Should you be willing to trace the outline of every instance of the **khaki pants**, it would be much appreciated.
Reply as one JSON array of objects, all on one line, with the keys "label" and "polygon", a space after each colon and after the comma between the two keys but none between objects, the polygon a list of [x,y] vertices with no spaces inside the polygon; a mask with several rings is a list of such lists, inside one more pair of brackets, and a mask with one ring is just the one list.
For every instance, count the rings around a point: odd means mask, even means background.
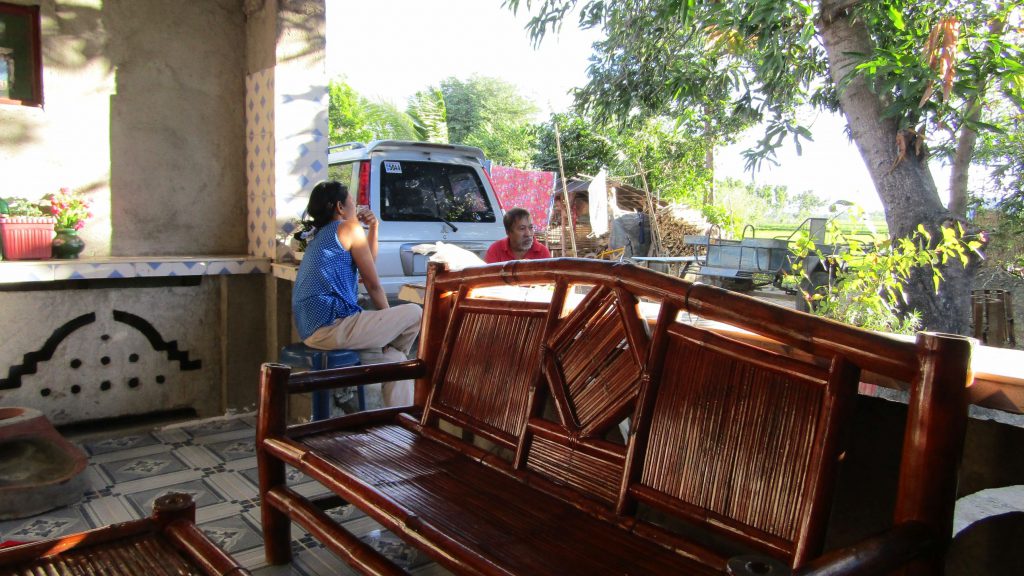
[{"label": "khaki pants", "polygon": [[[320,328],[303,341],[307,346],[323,350],[342,349],[357,350],[362,364],[369,364],[407,360],[412,345],[419,331],[422,310],[419,305],[408,303],[382,310],[369,310],[337,320],[330,325]],[[383,402],[385,407],[410,405],[413,401],[413,380],[403,380],[383,383],[382,390]]]}]

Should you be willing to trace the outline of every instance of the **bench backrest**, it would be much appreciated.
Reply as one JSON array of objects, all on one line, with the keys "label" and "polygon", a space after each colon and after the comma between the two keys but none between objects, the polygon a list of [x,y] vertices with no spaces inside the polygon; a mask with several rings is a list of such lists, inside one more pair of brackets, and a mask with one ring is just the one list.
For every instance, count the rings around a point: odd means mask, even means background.
[{"label": "bench backrest", "polygon": [[660,374],[653,378],[638,427],[639,467],[629,493],[639,501],[731,536],[759,550],[797,564],[820,552],[840,447],[837,436],[857,389],[858,371],[838,356],[826,367],[773,353],[676,322],[667,327]]},{"label": "bench backrest", "polygon": [[526,420],[529,397],[538,379],[541,353],[541,340],[546,307],[540,306],[525,307],[503,302],[470,299],[463,297],[455,302],[432,376],[434,382],[424,419],[429,420],[444,419],[509,448],[515,447]]},{"label": "bench backrest", "polygon": [[[763,552],[798,567],[820,553],[847,419],[862,369],[907,382],[912,394],[908,428],[894,522],[913,520],[931,524],[939,535],[951,523],[958,455],[961,446],[970,342],[953,337],[923,336],[918,344],[856,329],[736,294],[626,265],[598,261],[564,259],[514,262],[455,272],[430,266],[420,355],[431,374],[417,383],[417,398],[424,407],[423,425],[433,426],[446,419],[511,451],[506,470],[611,521],[671,544],[682,541],[673,529],[647,524],[641,511],[651,509],[710,532],[741,549]],[[471,298],[474,288],[550,285],[550,301],[536,302]],[[645,317],[640,308],[661,305],[656,321]],[[587,292],[573,307],[564,305],[577,292]],[[941,490],[923,490],[938,474]],[[926,479],[920,472],[923,466],[939,469]],[[727,323],[741,332],[725,330],[711,321]],[[952,414],[940,425],[936,411]]]}]

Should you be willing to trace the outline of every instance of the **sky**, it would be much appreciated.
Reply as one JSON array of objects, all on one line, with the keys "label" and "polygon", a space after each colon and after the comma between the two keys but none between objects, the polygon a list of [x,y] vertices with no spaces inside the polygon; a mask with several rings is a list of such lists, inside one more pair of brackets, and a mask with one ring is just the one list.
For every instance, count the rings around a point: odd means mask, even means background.
[{"label": "sky", "polygon": [[501,7],[501,0],[440,0],[432,3],[419,0],[375,0],[371,2],[354,2],[346,0],[327,0],[327,71],[330,78],[344,76],[349,85],[365,97],[387,99],[403,109],[410,95],[450,76],[466,79],[475,74],[499,78],[518,87],[521,94],[535,102],[541,110],[539,119],[546,119],[551,111],[563,111],[573,102],[568,90],[586,83],[586,68],[592,42],[599,38],[598,32],[578,30],[573,21],[564,26],[562,33],[546,38],[538,51],[534,49],[524,28],[529,18],[521,10],[518,16]]},{"label": "sky", "polygon": [[[465,80],[474,74],[498,78],[518,87],[522,95],[534,101],[541,110],[539,120],[546,119],[551,112],[562,112],[572,104],[571,89],[586,84],[586,71],[592,43],[600,38],[599,31],[579,31],[574,17],[566,20],[560,33],[547,36],[536,50],[523,27],[529,19],[522,10],[518,16],[501,6],[501,0],[441,0],[433,3],[416,0],[375,0],[371,2],[327,1],[327,70],[329,78],[343,77],[361,96],[390,101],[403,109],[409,96],[450,76]],[[790,144],[778,152],[780,167],[764,165],[756,175],[745,172],[742,151],[752,146],[762,133],[756,127],[741,137],[737,144],[716,150],[716,178],[733,177],[762,184],[784,184],[792,194],[808,189],[829,200],[850,199],[870,211],[882,208],[860,154],[843,133],[844,119],[827,113],[809,112],[806,118],[815,140],[804,144],[802,156]],[[944,188],[941,174],[935,174],[940,188]]]}]

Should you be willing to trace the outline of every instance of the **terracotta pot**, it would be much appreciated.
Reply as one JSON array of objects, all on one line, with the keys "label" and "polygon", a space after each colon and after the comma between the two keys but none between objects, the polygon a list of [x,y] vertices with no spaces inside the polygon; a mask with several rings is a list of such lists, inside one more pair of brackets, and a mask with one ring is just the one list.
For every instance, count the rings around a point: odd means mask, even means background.
[{"label": "terracotta pot", "polygon": [[51,243],[53,238],[55,220],[51,217],[0,216],[0,239],[2,239],[4,259],[12,260],[49,259],[51,255]]},{"label": "terracotta pot", "polygon": [[85,480],[82,474],[87,464],[87,457],[80,449],[63,438],[46,417],[38,410],[25,407],[0,407],[0,521],[30,516],[78,501],[84,493]]}]

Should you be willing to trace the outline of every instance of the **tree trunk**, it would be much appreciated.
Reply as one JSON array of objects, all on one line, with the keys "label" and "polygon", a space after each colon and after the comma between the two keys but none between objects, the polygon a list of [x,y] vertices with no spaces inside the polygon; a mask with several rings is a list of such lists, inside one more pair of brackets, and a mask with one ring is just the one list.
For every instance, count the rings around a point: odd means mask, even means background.
[{"label": "tree trunk", "polygon": [[[962,123],[961,130],[954,156],[950,180],[950,198],[948,208],[953,214],[962,218],[966,217],[968,190],[968,174],[970,163],[975,151],[978,137],[978,132],[970,125],[980,120],[987,85],[988,77],[982,73],[981,77],[977,79],[977,94],[968,101],[965,111],[965,119]],[[989,23],[989,32],[996,37],[1002,34],[1005,24],[1003,20],[996,19]],[[988,50],[988,42],[984,48]]]},{"label": "tree trunk", "polygon": [[706,105],[704,111],[705,116],[704,135],[706,148],[705,155],[705,167],[711,174],[710,181],[704,195],[703,204],[707,206],[713,205],[715,201],[715,181],[714,162],[715,158],[714,153],[715,144],[711,129],[710,115]]},{"label": "tree trunk", "polygon": [[[969,100],[967,104],[967,121],[963,122],[954,155],[950,179],[950,195],[948,207],[951,213],[961,218],[966,218],[968,190],[968,173],[971,159],[975,151],[978,134],[967,122],[980,120],[981,101],[977,96]],[[984,80],[979,87],[979,93],[984,93]]]},{"label": "tree trunk", "polygon": [[[839,93],[840,105],[883,205],[891,238],[911,237],[920,223],[933,232],[952,215],[942,204],[924,155],[916,154],[913,131],[900,130],[897,118],[883,118],[885,104],[880,96],[873,94],[865,77],[856,76]],[[939,294],[935,295],[930,276],[918,273],[907,288],[909,306],[921,312],[924,326],[929,330],[965,334],[969,327],[969,292],[973,269],[965,269],[956,263],[943,269],[944,279]],[[869,54],[872,50],[872,43],[866,27],[853,13],[850,0],[822,0],[817,27],[827,53],[831,78],[837,86],[851,73],[858,62],[857,54]]]}]

